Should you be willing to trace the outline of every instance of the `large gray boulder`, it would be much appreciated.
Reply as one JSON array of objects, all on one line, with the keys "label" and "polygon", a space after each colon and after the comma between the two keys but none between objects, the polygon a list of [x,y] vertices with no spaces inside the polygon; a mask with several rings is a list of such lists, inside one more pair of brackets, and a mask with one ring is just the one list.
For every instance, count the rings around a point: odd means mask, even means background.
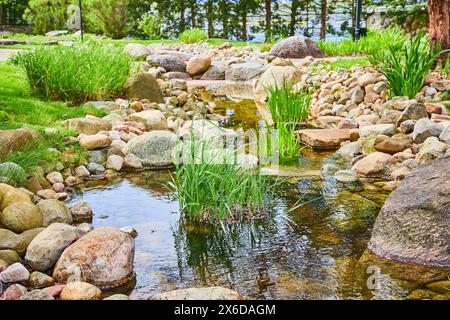
[{"label": "large gray boulder", "polygon": [[446,156],[426,165],[422,165],[413,170],[402,182],[399,187],[390,195],[378,216],[376,220],[368,247],[372,252],[381,257],[400,262],[450,268],[449,233],[450,211],[450,156]]},{"label": "large gray boulder", "polygon": [[149,57],[150,61],[157,64],[163,68],[168,72],[173,71],[182,72],[186,72],[187,65],[185,61],[184,61],[180,58],[174,55],[170,54],[166,55],[152,55]]},{"label": "large gray boulder", "polygon": [[177,135],[171,132],[159,130],[155,130],[131,139],[122,151],[127,155],[132,154],[139,158],[144,166],[152,168],[164,168],[173,166],[173,159],[172,154],[177,142]]},{"label": "large gray boulder", "polygon": [[245,62],[247,63],[232,64],[229,68],[225,73],[225,79],[232,81],[245,81],[253,79],[259,76],[265,71],[265,67],[261,64],[253,62]]},{"label": "large gray boulder", "polygon": [[145,45],[134,43],[130,43],[125,46],[124,51],[126,54],[133,57],[144,58],[150,54],[150,52]]},{"label": "large gray boulder", "polygon": [[257,83],[254,89],[255,98],[259,100],[263,100],[267,98],[267,88],[274,88],[272,87],[282,88],[284,84],[291,86],[295,85],[296,83],[300,82],[302,74],[301,70],[296,68],[292,66],[271,66],[262,74]]},{"label": "large gray boulder", "polygon": [[127,98],[132,99],[137,99],[141,100],[144,99],[148,99],[150,102],[163,103],[164,101],[162,92],[157,82],[155,77],[148,73],[138,73],[127,80],[124,88]]},{"label": "large gray boulder", "polygon": [[282,58],[304,58],[310,56],[317,58],[324,57],[325,55],[322,50],[318,48],[315,42],[308,38],[303,36],[294,36],[282,40],[275,44],[271,49],[269,55]]}]

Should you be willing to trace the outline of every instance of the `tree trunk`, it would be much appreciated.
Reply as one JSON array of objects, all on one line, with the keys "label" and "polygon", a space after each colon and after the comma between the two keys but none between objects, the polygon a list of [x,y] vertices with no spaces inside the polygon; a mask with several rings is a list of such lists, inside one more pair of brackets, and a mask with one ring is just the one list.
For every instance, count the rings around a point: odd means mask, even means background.
[{"label": "tree trunk", "polygon": [[208,29],[208,36],[209,38],[213,38],[214,36],[214,27],[213,22],[214,24],[213,7],[213,0],[208,0],[207,5],[207,11]]},{"label": "tree trunk", "polygon": [[272,0],[265,0],[265,42],[269,42],[271,41],[272,17]]},{"label": "tree trunk", "polygon": [[242,14],[242,36],[241,34],[242,41],[246,42],[248,40],[247,25],[247,12],[244,8],[244,10]]},{"label": "tree trunk", "polygon": [[192,28],[196,28],[197,25],[196,20],[196,0],[191,0],[190,2],[191,20],[191,24]]},{"label": "tree trunk", "polygon": [[449,17],[450,0],[428,0],[429,24],[429,31],[431,43],[434,45],[440,46],[443,49],[448,49],[450,46],[450,36],[449,32],[450,28],[450,15]]},{"label": "tree trunk", "polygon": [[0,26],[4,25],[3,24],[3,4],[0,4]]},{"label": "tree trunk", "polygon": [[327,0],[321,0],[321,21],[320,38],[321,40],[325,40],[326,36],[327,18]]},{"label": "tree trunk", "polygon": [[229,12],[227,12],[228,7],[227,2],[229,0],[221,0],[219,6],[220,4],[221,17],[222,21],[223,37],[223,38],[228,39],[229,35],[228,24],[228,18]]},{"label": "tree trunk", "polygon": [[185,30],[186,25],[185,16],[185,9],[186,11],[184,0],[183,0],[181,1],[180,2],[180,25],[179,30],[180,28],[180,33],[184,32]]},{"label": "tree trunk", "polygon": [[294,36],[295,34],[295,28],[297,20],[297,11],[300,5],[299,0],[293,0],[291,6],[290,26],[290,30],[289,32],[290,36]]}]

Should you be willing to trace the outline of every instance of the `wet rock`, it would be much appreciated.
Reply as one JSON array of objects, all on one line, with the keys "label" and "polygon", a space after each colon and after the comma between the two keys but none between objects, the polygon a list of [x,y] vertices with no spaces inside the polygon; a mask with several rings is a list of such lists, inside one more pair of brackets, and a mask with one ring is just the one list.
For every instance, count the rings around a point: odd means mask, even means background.
[{"label": "wet rock", "polygon": [[450,292],[450,281],[446,280],[442,280],[444,281],[438,281],[427,284],[426,287],[431,290],[438,293],[445,294],[446,294]]},{"label": "wet rock", "polygon": [[369,177],[382,177],[386,175],[389,171],[389,164],[393,161],[393,157],[388,154],[380,152],[374,152],[360,160],[353,166],[352,170],[355,170],[360,176]]},{"label": "wet rock", "polygon": [[422,289],[419,289],[415,290],[408,295],[406,299],[409,300],[429,300],[433,298],[437,293],[430,290]]},{"label": "wet rock", "polygon": [[177,135],[171,132],[155,130],[134,138],[129,141],[123,151],[124,151],[125,155],[133,154],[139,158],[144,166],[156,168],[160,168],[173,166],[172,153],[175,147],[177,139]]},{"label": "wet rock", "polygon": [[112,143],[112,139],[109,136],[101,134],[97,134],[95,135],[81,135],[79,141],[81,147],[90,150],[103,148],[107,147]]},{"label": "wet rock", "polygon": [[244,297],[238,293],[229,289],[221,287],[207,287],[205,288],[192,288],[176,290],[156,295],[150,298],[152,300],[244,300]]},{"label": "wet rock", "polygon": [[83,118],[77,118],[69,119],[63,122],[64,126],[71,130],[75,130],[79,134],[94,135],[102,131],[107,131],[111,130],[111,124],[103,119],[98,118],[91,116]]},{"label": "wet rock", "polygon": [[34,205],[29,203],[23,202],[18,202],[12,204],[3,210],[0,214],[0,223],[8,229],[18,233],[28,230],[41,227],[43,226],[43,217],[41,213],[38,208]]},{"label": "wet rock", "polygon": [[0,300],[9,300],[7,301],[15,300],[19,300],[21,296],[27,293],[27,288],[19,284],[13,284],[7,288],[1,297]]},{"label": "wet rock", "polygon": [[43,273],[36,271],[35,271],[31,273],[31,274],[28,281],[33,288],[41,289],[42,288],[53,286],[55,282],[55,280],[51,277]]},{"label": "wet rock", "polygon": [[211,60],[209,57],[203,56],[195,56],[191,58],[190,58],[188,62],[187,63],[186,72],[192,76],[198,75],[203,73],[207,71],[211,65]]},{"label": "wet rock", "polygon": [[79,280],[88,282],[101,287],[112,287],[117,286],[129,280],[133,275],[133,262],[135,246],[133,238],[123,232],[111,227],[101,227],[87,234],[67,248],[61,256],[56,265],[52,276],[60,282],[65,282],[76,276],[80,276]]},{"label": "wet rock", "polygon": [[0,282],[6,283],[10,283],[23,282],[28,280],[30,274],[28,270],[20,263],[14,263],[7,267],[8,268],[1,273],[0,274]]},{"label": "wet rock", "polygon": [[145,125],[147,131],[156,130],[166,130],[167,128],[167,122],[166,118],[162,112],[158,110],[146,110],[148,111],[144,111],[130,115],[130,120],[135,121],[139,123],[141,123]]},{"label": "wet rock", "polygon": [[44,291],[40,290],[35,290],[28,292],[21,296],[20,300],[34,300],[38,301],[47,300],[55,300],[52,296],[48,294]]},{"label": "wet rock", "polygon": [[321,174],[322,178],[326,178],[334,175],[339,169],[336,165],[330,164],[325,164],[321,169]]},{"label": "wet rock", "polygon": [[413,141],[418,144],[423,143],[427,138],[432,137],[438,137],[442,132],[444,128],[442,125],[434,123],[434,122],[427,118],[423,118],[423,119],[418,120],[414,127],[413,134]]},{"label": "wet rock", "polygon": [[376,220],[368,248],[378,256],[406,263],[414,263],[424,265],[450,268],[450,253],[448,249],[448,218],[450,214],[450,168],[449,164],[450,156],[446,156],[426,165],[419,166],[410,173],[403,181],[398,189],[391,193]]},{"label": "wet rock", "polygon": [[337,181],[347,183],[351,183],[355,182],[359,180],[357,175],[355,171],[351,170],[338,170],[334,175],[334,177]]},{"label": "wet rock", "polygon": [[439,158],[445,155],[450,146],[444,143],[439,141],[437,137],[430,137],[424,142],[416,156],[416,161],[421,164],[433,161],[434,159]]},{"label": "wet rock", "polygon": [[73,222],[73,219],[70,211],[64,203],[60,201],[52,199],[47,200],[41,200],[37,205],[37,206],[42,214],[43,220],[43,226],[46,227],[56,222],[70,224]]},{"label": "wet rock", "polygon": [[15,203],[21,202],[30,203],[31,205],[31,200],[29,196],[24,192],[9,185],[2,183],[0,183],[0,211],[4,210],[6,208],[12,204]]},{"label": "wet rock", "polygon": [[310,56],[316,58],[325,57],[324,53],[318,48],[314,41],[306,37],[302,36],[294,36],[282,40],[273,45],[268,55],[283,58],[304,58]]},{"label": "wet rock", "polygon": [[307,129],[303,130],[300,130],[299,133],[300,140],[313,148],[318,149],[336,149],[340,147],[341,143],[350,140],[349,131],[348,129]]},{"label": "wet rock", "polygon": [[77,228],[61,223],[54,223],[48,227],[34,238],[28,247],[25,257],[25,259],[30,266],[35,270],[45,272],[53,267],[64,250],[70,245],[77,240],[84,234]]},{"label": "wet rock", "polygon": [[93,211],[90,206],[88,202],[84,201],[77,201],[70,209],[71,214],[74,223],[91,222],[93,218]]},{"label": "wet rock", "polygon": [[397,131],[396,126],[393,124],[379,124],[375,125],[372,125],[361,127],[359,133],[360,133],[360,137],[366,138],[367,137],[374,137],[382,135],[389,136],[390,136],[394,135]]},{"label": "wet rock", "polygon": [[128,79],[124,86],[124,90],[127,98],[130,99],[136,99],[141,100],[146,99],[151,102],[162,103],[164,102],[162,92],[154,76],[148,73],[139,73],[134,75]]}]

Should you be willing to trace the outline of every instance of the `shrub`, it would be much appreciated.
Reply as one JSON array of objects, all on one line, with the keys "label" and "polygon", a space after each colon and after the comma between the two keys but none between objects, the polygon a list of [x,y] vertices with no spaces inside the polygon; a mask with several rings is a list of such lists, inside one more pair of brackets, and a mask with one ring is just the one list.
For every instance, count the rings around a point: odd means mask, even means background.
[{"label": "shrub", "polygon": [[85,11],[88,24],[94,29],[103,32],[105,35],[114,39],[119,39],[124,37],[128,31],[129,26],[128,23],[128,11],[131,0],[84,0]]},{"label": "shrub", "polygon": [[217,155],[222,150],[212,149],[211,140],[201,141],[197,140],[191,130],[190,138],[181,149],[189,155],[183,154],[183,165],[177,162],[175,176],[169,186],[175,193],[175,197],[179,202],[181,210],[187,219],[199,222],[208,222],[215,223],[237,221],[245,217],[251,218],[259,215],[266,206],[267,198],[270,194],[275,184],[271,183],[270,178],[261,175],[259,168],[252,172],[246,171],[240,168],[227,153],[224,161],[220,161]]},{"label": "shrub", "polygon": [[66,28],[66,22],[67,18],[66,14],[67,8],[72,1],[70,0],[54,0],[50,1],[46,0],[30,0],[28,4],[29,7],[25,10],[24,15],[24,19],[32,23],[34,32],[42,34],[52,30]]},{"label": "shrub", "polygon": [[337,56],[357,54],[371,54],[388,47],[388,46],[399,47],[402,45],[405,40],[405,35],[402,29],[398,28],[389,28],[384,30],[376,29],[368,30],[367,36],[361,38],[357,42],[352,39],[344,39],[340,41],[333,42],[329,42],[321,40],[317,43],[320,49],[330,56]]},{"label": "shrub", "polygon": [[266,88],[268,92],[268,103],[270,111],[278,132],[278,139],[279,153],[281,158],[290,158],[298,154],[300,150],[300,144],[295,136],[295,132],[299,124],[307,120],[311,103],[311,95],[307,90],[296,92],[293,91],[291,86],[285,81],[281,88],[277,86],[274,86]]},{"label": "shrub", "polygon": [[399,48],[395,46],[390,46],[385,50],[381,50],[375,53],[370,56],[370,61],[377,66],[386,77],[390,86],[390,94],[396,96],[407,96],[413,99],[422,88],[426,77],[430,71],[440,53],[438,49],[431,46],[428,38],[419,33],[417,36],[406,42]]},{"label": "shrub", "polygon": [[144,14],[142,21],[139,24],[140,29],[148,36],[150,40],[157,40],[161,39],[161,29],[162,21],[161,17],[157,14],[153,15],[148,14]]},{"label": "shrub", "polygon": [[189,44],[198,42],[203,40],[207,40],[208,36],[205,30],[197,28],[192,28],[194,29],[187,30],[180,34],[179,38],[181,42],[187,43]]},{"label": "shrub", "polygon": [[33,93],[51,100],[57,100],[70,101],[76,104],[92,100],[110,99],[121,94],[125,81],[129,78],[132,61],[128,56],[124,55],[120,49],[92,44],[79,47],[42,47],[35,50],[21,53],[17,57],[16,61],[25,71]]}]

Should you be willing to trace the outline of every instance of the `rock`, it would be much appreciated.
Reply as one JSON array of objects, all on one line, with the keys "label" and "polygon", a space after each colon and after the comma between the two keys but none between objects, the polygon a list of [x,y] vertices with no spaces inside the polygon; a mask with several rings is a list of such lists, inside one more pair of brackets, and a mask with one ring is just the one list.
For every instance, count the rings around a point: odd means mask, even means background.
[{"label": "rock", "polygon": [[167,128],[167,122],[166,118],[162,112],[158,110],[148,110],[136,113],[130,115],[130,120],[140,123],[144,124],[146,128],[147,131],[156,130],[166,130]]},{"label": "rock", "polygon": [[318,48],[315,42],[306,37],[302,36],[294,36],[282,40],[273,45],[268,55],[283,58],[304,58],[310,56],[316,58],[320,58],[325,56],[323,52]]},{"label": "rock", "polygon": [[226,68],[222,66],[215,66],[213,65],[205,72],[201,78],[201,80],[225,80],[225,76]]},{"label": "rock", "polygon": [[203,73],[207,71],[211,65],[211,60],[209,57],[203,56],[195,56],[191,58],[190,58],[188,62],[187,63],[186,72],[192,76],[198,75]]},{"label": "rock", "polygon": [[173,80],[176,79],[188,80],[192,80],[192,78],[189,74],[184,72],[180,72],[172,71],[173,72],[168,72],[162,75],[162,78],[167,81]]},{"label": "rock", "polygon": [[371,84],[376,84],[377,82],[378,75],[374,73],[364,73],[364,74],[359,77],[358,76],[357,82],[359,86],[364,87],[365,87]]},{"label": "rock", "polygon": [[337,181],[347,183],[351,183],[356,182],[358,181],[358,177],[355,171],[351,170],[338,170],[334,175],[334,177]]},{"label": "rock", "polygon": [[316,119],[316,120],[318,123],[320,128],[337,128],[338,124],[343,120],[343,118],[338,116],[321,116]]},{"label": "rock", "polygon": [[444,143],[439,141],[437,137],[430,137],[424,142],[416,156],[416,161],[421,164],[433,161],[434,159],[439,158],[445,155],[446,151],[450,148],[450,146]]},{"label": "rock", "polygon": [[145,45],[133,43],[130,43],[125,46],[124,51],[127,55],[134,57],[140,58],[144,58],[148,56],[150,53],[150,52]]},{"label": "rock", "polygon": [[400,131],[406,134],[413,132],[416,122],[416,120],[406,120],[400,124]]},{"label": "rock", "polygon": [[81,223],[77,225],[76,224],[77,229],[78,229],[84,233],[87,233],[93,230],[94,230],[94,228],[92,224],[90,223]]},{"label": "rock", "polygon": [[128,296],[121,294],[116,294],[112,295],[108,297],[103,299],[104,300],[130,300]]},{"label": "rock", "polygon": [[342,146],[336,153],[341,156],[349,158],[352,158],[360,154],[361,154],[362,151],[360,146],[358,142],[349,142],[351,143],[346,143],[342,145]]},{"label": "rock", "polygon": [[418,290],[415,290],[408,295],[406,299],[409,300],[427,300],[432,299],[433,295],[434,296],[438,294],[430,290],[420,289],[416,289]]},{"label": "rock", "polygon": [[61,282],[65,282],[76,276],[79,276],[79,280],[88,282],[100,287],[112,287],[117,286],[126,282],[133,276],[133,262],[135,246],[133,238],[123,232],[111,227],[101,227],[87,234],[66,249],[58,261],[53,272],[53,277]]},{"label": "rock", "polygon": [[42,290],[33,290],[33,291],[25,293],[25,294],[21,296],[20,300],[34,300],[38,301],[47,300],[55,300],[53,297],[44,291]]},{"label": "rock", "polygon": [[121,231],[129,235],[133,238],[136,238],[138,236],[138,232],[132,227],[131,226],[128,226],[120,228],[120,232]]},{"label": "rock", "polygon": [[31,200],[29,196],[29,195],[24,192],[9,185],[2,183],[0,183],[0,211],[4,210],[6,208],[12,204],[16,203],[23,202],[31,204]]},{"label": "rock", "polygon": [[52,188],[55,192],[60,193],[64,192],[65,191],[65,187],[64,183],[56,183],[52,185]]},{"label": "rock", "polygon": [[174,55],[151,55],[150,58],[151,61],[157,64],[163,68],[168,72],[174,71],[181,72],[186,72],[186,68],[187,68],[186,62]]},{"label": "rock", "polygon": [[24,237],[9,230],[5,229],[0,229],[0,250],[4,250],[7,249],[16,251],[21,254],[25,252],[27,245],[27,243]]},{"label": "rock", "polygon": [[22,202],[18,202],[12,204],[5,209],[0,214],[0,223],[8,229],[13,231],[17,233],[20,233],[26,230],[42,227],[43,225],[43,217],[41,213],[37,207],[30,203]]},{"label": "rock", "polygon": [[342,142],[350,140],[349,131],[348,129],[306,129],[304,130],[300,130],[298,133],[300,140],[313,148],[318,149],[338,149]]},{"label": "rock", "polygon": [[354,129],[358,128],[359,125],[358,124],[355,120],[345,118],[347,119],[342,119],[338,124],[338,128],[341,129]]},{"label": "rock", "polygon": [[75,130],[79,134],[94,135],[102,131],[111,131],[112,126],[109,122],[103,119],[98,118],[91,116],[83,118],[77,118],[69,119],[63,122],[64,126],[71,130]]},{"label": "rock", "polygon": [[399,181],[389,181],[384,185],[383,190],[390,192],[394,191],[395,190],[399,187],[401,182]]},{"label": "rock", "polygon": [[248,62],[246,63],[232,64],[226,71],[225,74],[225,80],[236,81],[245,81],[253,79],[259,76],[265,71],[265,67],[261,64],[252,62]]},{"label": "rock", "polygon": [[128,99],[132,99],[134,98],[140,100],[146,99],[150,102],[163,103],[164,101],[163,97],[162,92],[155,77],[148,73],[139,73],[134,75],[128,79],[124,86],[124,90]]},{"label": "rock", "polygon": [[44,272],[52,268],[56,263],[58,259],[66,248],[81,237],[84,234],[77,228],[61,223],[54,223],[48,227],[34,238],[28,247],[25,257],[25,259],[30,266],[35,270]]},{"label": "rock", "polygon": [[39,132],[33,129],[21,128],[22,129],[6,130],[0,130],[0,157],[2,158],[10,154],[21,150],[32,145],[34,143],[42,138]]},{"label": "rock", "polygon": [[2,260],[0,260],[0,273],[4,271],[9,265],[6,261]]},{"label": "rock", "polygon": [[123,151],[126,155],[133,154],[139,158],[144,166],[159,168],[169,167],[173,166],[173,162],[172,153],[177,142],[177,137],[174,133],[166,131],[161,131],[155,130],[134,138],[129,141]]},{"label": "rock", "polygon": [[62,291],[66,286],[65,284],[61,285],[55,285],[48,287],[42,289],[42,291],[51,296],[55,298],[59,297]]},{"label": "rock", "polygon": [[424,105],[429,116],[430,116],[433,114],[442,114],[443,108],[445,108],[446,107],[440,104],[428,103]]},{"label": "rock", "polygon": [[450,252],[448,248],[448,224],[450,212],[450,156],[446,156],[426,165],[419,166],[410,173],[403,181],[398,189],[391,193],[376,220],[368,248],[380,257],[406,263],[411,263],[429,266],[443,267],[450,268]]},{"label": "rock", "polygon": [[374,125],[380,120],[379,116],[376,114],[370,114],[366,115],[357,116],[356,121],[358,123],[359,127],[362,127]]},{"label": "rock", "polygon": [[439,136],[439,140],[447,144],[450,144],[450,126],[446,126]]},{"label": "rock", "polygon": [[127,154],[124,159],[123,166],[124,168],[135,169],[142,169],[143,167],[141,159],[133,154]]},{"label": "rock", "polygon": [[385,82],[383,81],[379,81],[381,82],[377,82],[374,86],[373,89],[376,94],[380,94],[382,91],[386,91],[388,88],[388,84]]},{"label": "rock", "polygon": [[124,160],[121,156],[116,155],[112,155],[108,157],[106,167],[107,169],[111,169],[116,171],[120,171],[122,168]]},{"label": "rock", "polygon": [[13,264],[14,263],[22,261],[19,255],[16,251],[7,249],[8,250],[0,250],[0,260],[4,261],[5,262],[9,265]]},{"label": "rock", "polygon": [[439,136],[442,132],[444,128],[442,125],[434,123],[434,122],[427,118],[423,118],[423,119],[418,120],[414,127],[413,136],[413,141],[418,144],[423,143],[427,138],[432,137],[439,137]]},{"label": "rock", "polygon": [[63,183],[64,181],[64,179],[61,173],[56,171],[50,172],[52,173],[47,174],[46,178],[49,182],[51,184],[59,183]]},{"label": "rock", "polygon": [[409,147],[412,143],[413,142],[409,139],[401,138],[392,138],[387,136],[381,135],[376,137],[374,147],[376,151],[387,153],[392,155],[403,151]]},{"label": "rock", "polygon": [[23,232],[20,234],[23,238],[25,241],[25,248],[28,248],[29,245],[34,238],[41,232],[46,229],[43,226],[42,228],[38,228],[27,230]]},{"label": "rock", "polygon": [[153,300],[244,300],[244,297],[238,293],[229,289],[221,287],[207,287],[203,288],[192,288],[176,290],[159,294],[154,296],[149,299]]},{"label": "rock", "polygon": [[400,126],[402,122],[406,121],[407,120],[418,120],[424,118],[428,118],[428,114],[426,110],[426,107],[421,103],[417,103],[417,102],[408,105],[403,112],[401,117],[400,118],[397,123],[397,126]]},{"label": "rock", "polygon": [[339,169],[336,165],[330,164],[325,164],[321,169],[321,174],[322,178],[326,178],[334,175]]},{"label": "rock", "polygon": [[370,154],[357,162],[353,167],[352,170],[355,170],[359,176],[368,177],[382,177],[386,175],[389,170],[389,164],[393,161],[393,157],[388,154],[380,152],[376,152]]},{"label": "rock", "polygon": [[302,74],[301,70],[296,68],[292,66],[271,66],[262,74],[258,81],[257,85],[255,86],[254,93],[255,98],[259,100],[264,100],[267,96],[267,88],[276,87],[281,88],[285,85],[292,86],[297,83],[300,82]]},{"label": "rock", "polygon": [[55,280],[51,277],[43,273],[36,271],[35,271],[31,273],[31,274],[28,281],[33,288],[41,289],[42,288],[53,286],[55,282]]},{"label": "rock", "polygon": [[361,103],[364,99],[365,93],[364,89],[360,87],[356,87],[352,92],[351,98],[351,102],[357,104]]},{"label": "rock", "polygon": [[361,127],[359,131],[360,137],[366,138],[369,137],[374,137],[382,135],[389,136],[391,136],[395,134],[397,130],[396,131],[396,126],[393,124],[379,124],[375,125],[372,125]]},{"label": "rock", "polygon": [[36,195],[41,198],[49,200],[50,199],[57,200],[60,198],[59,194],[52,189],[44,189],[46,190],[42,190],[38,191]]},{"label": "rock", "polygon": [[93,212],[88,202],[84,201],[77,201],[70,209],[71,214],[74,223],[91,222],[93,218]]},{"label": "rock", "polygon": [[395,180],[402,180],[412,171],[407,167],[402,166],[398,168],[397,168],[391,172],[391,177]]},{"label": "rock", "polygon": [[1,297],[0,300],[5,300],[9,301],[13,300],[19,300],[21,296],[27,293],[27,288],[19,284],[13,284],[7,288]]},{"label": "rock", "polygon": [[40,210],[42,214],[43,220],[43,226],[46,227],[56,222],[70,224],[73,222],[73,219],[70,211],[64,203],[60,201],[52,199],[47,200],[42,200],[36,205]]},{"label": "rock", "polygon": [[107,147],[112,143],[112,139],[109,136],[101,134],[98,134],[94,135],[83,135],[80,137],[79,142],[81,147],[89,150],[103,148]]},{"label": "rock", "polygon": [[9,266],[6,270],[1,273],[0,274],[0,282],[6,283],[10,283],[23,282],[28,280],[30,274],[28,270],[20,263],[14,263]]},{"label": "rock", "polygon": [[62,291],[60,295],[60,300],[100,300],[102,295],[102,291],[95,286],[85,282],[75,281],[77,282],[71,282],[66,285]]},{"label": "rock", "polygon": [[101,174],[105,172],[106,171],[105,167],[96,163],[92,163],[92,162],[88,164],[88,170],[93,173],[96,174]]},{"label": "rock", "polygon": [[83,165],[76,167],[74,170],[76,176],[80,178],[90,177],[90,173],[88,169]]},{"label": "rock", "polygon": [[427,284],[426,287],[431,290],[438,293],[445,294],[449,293],[450,291],[450,281],[446,280],[447,281],[438,281]]}]

